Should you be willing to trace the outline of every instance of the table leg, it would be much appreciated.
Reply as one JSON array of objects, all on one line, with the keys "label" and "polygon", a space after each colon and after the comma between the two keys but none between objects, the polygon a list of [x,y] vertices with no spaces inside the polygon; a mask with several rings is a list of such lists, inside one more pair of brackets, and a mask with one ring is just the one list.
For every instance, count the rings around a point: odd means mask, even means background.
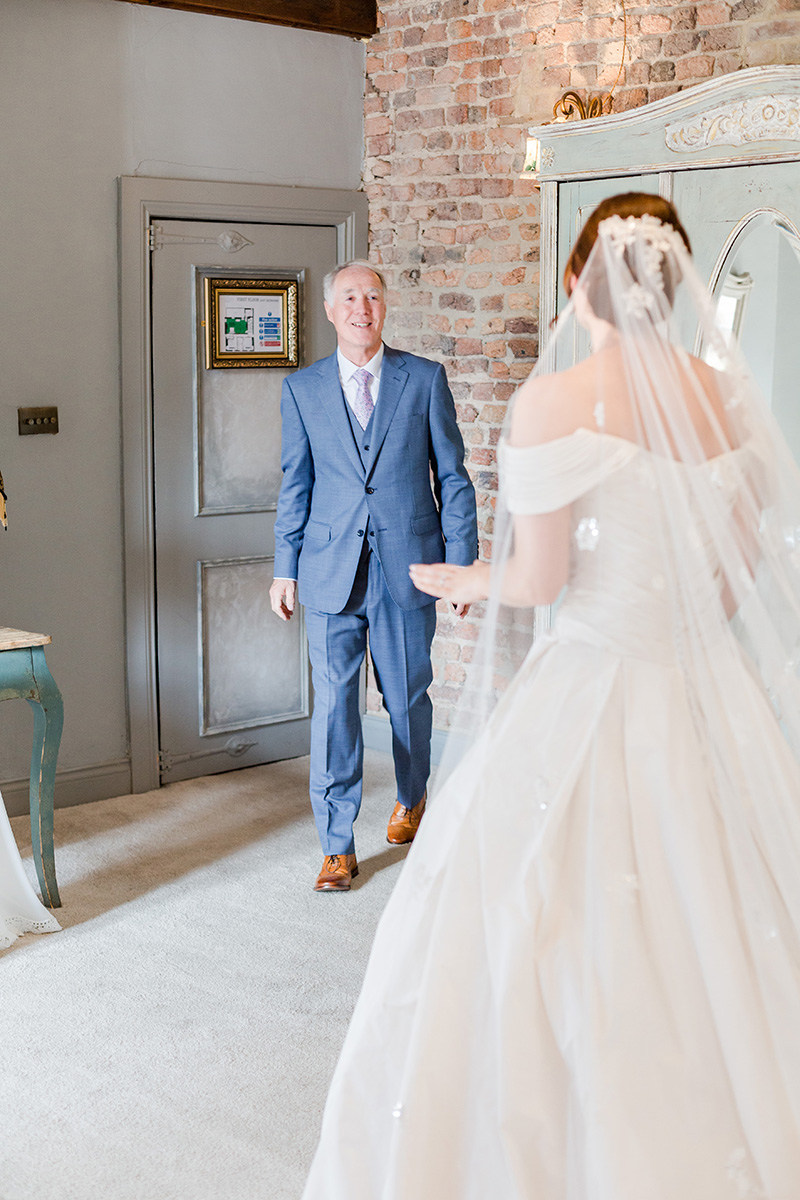
[{"label": "table leg", "polygon": [[57,759],[63,726],[63,703],[61,694],[48,668],[42,647],[31,647],[34,679],[38,695],[28,700],[34,712],[34,729],[30,784],[30,814],[34,859],[43,902],[50,908],[61,907],[56,879],[54,857],[54,789]]}]

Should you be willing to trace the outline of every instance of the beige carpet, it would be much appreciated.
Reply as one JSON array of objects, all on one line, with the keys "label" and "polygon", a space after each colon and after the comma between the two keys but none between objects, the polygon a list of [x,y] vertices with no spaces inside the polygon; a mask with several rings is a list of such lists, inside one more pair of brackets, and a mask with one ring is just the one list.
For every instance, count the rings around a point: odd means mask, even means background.
[{"label": "beige carpet", "polygon": [[[361,874],[350,894],[318,895],[310,889],[322,861],[307,799],[307,758],[179,783],[156,792],[60,810],[56,815],[57,872],[63,900],[61,934],[26,936],[0,955],[0,1200],[298,1200],[314,1147],[325,1093],[360,985],[374,929],[405,854],[385,842],[385,824],[395,798],[390,759],[377,753],[367,753],[364,806],[356,829]],[[27,817],[12,822],[22,853],[29,856]]]}]

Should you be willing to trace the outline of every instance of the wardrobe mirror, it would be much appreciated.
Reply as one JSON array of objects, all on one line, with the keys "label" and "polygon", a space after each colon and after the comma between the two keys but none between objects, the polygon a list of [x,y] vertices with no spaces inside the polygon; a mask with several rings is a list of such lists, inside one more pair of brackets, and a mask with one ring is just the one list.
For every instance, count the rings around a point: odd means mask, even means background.
[{"label": "wardrobe mirror", "polygon": [[[796,314],[800,306],[800,230],[779,210],[760,210],[742,220],[730,239],[712,283],[717,306],[717,322],[722,329],[737,338],[762,393],[782,428],[796,458],[800,463],[800,339],[798,335]],[[714,351],[706,346],[701,352],[708,362],[715,363]]]}]

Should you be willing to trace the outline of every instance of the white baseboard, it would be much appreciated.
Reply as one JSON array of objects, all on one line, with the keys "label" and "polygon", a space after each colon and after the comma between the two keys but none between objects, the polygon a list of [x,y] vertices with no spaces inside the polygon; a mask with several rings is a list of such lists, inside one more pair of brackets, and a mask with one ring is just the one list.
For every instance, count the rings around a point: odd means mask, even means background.
[{"label": "white baseboard", "polygon": [[[392,740],[391,727],[388,719],[373,713],[365,713],[362,718],[362,725],[365,748],[391,754],[392,749]],[[445,731],[434,729],[432,734],[431,747],[431,766],[438,766],[440,761],[448,735]]]},{"label": "white baseboard", "polygon": [[[125,759],[72,770],[57,771],[55,787],[55,808],[67,807],[93,801],[131,794],[131,774],[130,761]],[[29,778],[0,782],[0,788],[8,816],[25,815],[29,810]]]}]

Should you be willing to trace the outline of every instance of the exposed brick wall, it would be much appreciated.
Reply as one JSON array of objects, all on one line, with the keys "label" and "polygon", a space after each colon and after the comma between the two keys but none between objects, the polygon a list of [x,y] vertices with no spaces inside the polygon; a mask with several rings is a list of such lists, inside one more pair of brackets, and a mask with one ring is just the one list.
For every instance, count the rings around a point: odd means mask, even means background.
[{"label": "exposed brick wall", "polygon": [[[800,0],[707,0],[697,3],[659,4],[627,4],[628,50],[623,78],[615,94],[615,112],[638,106],[720,74],[767,63],[797,62],[800,49]],[[553,103],[567,87],[595,92],[609,89],[618,74],[623,44],[623,23],[620,5],[601,0],[531,0],[526,6],[529,28],[535,33],[535,45],[524,55],[516,113],[537,120],[547,119]]]},{"label": "exposed brick wall", "polygon": [[[620,3],[602,0],[379,0],[381,28],[367,49],[364,185],[370,201],[370,257],[385,272],[390,286],[387,341],[443,362],[453,391],[478,499],[482,556],[490,555],[496,472],[495,449],[509,398],[531,369],[538,351],[539,203],[531,181],[519,181],[527,125],[550,119],[554,101],[568,87],[591,93],[607,91],[618,73],[624,28]],[[756,64],[800,61],[800,0],[702,0],[696,3],[627,3],[628,57],[615,96],[615,112],[641,105],[718,75]],[[457,621],[441,608],[434,657],[435,724],[446,728],[478,630],[476,620]],[[374,688],[369,688],[368,707],[375,712],[379,706]]]}]

